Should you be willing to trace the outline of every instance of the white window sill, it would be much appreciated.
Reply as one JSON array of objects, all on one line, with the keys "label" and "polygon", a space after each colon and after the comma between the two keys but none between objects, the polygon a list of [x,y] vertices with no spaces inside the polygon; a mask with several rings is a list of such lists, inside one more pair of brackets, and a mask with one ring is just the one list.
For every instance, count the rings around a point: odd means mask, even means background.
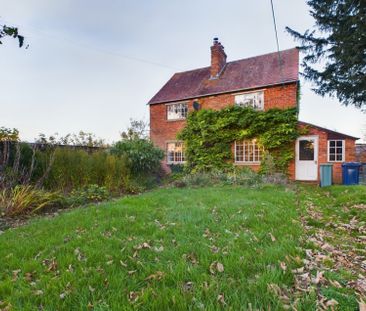
[{"label": "white window sill", "polygon": [[174,121],[172,122],[177,121],[182,121],[188,119],[186,118],[181,118],[177,119],[167,119],[168,122],[171,122]]}]

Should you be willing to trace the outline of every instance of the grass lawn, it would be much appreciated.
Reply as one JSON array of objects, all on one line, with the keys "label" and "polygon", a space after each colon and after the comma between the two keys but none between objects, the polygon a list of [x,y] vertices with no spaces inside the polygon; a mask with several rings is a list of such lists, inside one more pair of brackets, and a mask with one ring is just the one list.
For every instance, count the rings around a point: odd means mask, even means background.
[{"label": "grass lawn", "polygon": [[[334,267],[337,263],[330,253],[327,260],[310,267],[307,249],[312,249],[314,256],[318,255],[325,241],[339,245],[344,243],[361,258],[365,243],[356,236],[365,221],[366,209],[361,208],[366,202],[366,187],[334,187],[323,189],[312,187],[303,187],[288,189],[278,186],[266,186],[260,189],[249,189],[229,186],[194,189],[161,189],[138,196],[128,197],[115,201],[74,210],[51,219],[37,219],[27,226],[9,230],[0,235],[0,309],[19,310],[128,310],[132,309],[145,310],[256,310],[281,310],[288,306],[295,306],[297,310],[315,310],[320,297],[326,297],[324,303],[336,300],[340,310],[354,310],[358,305],[356,292],[346,284],[357,279],[363,268],[356,265],[349,271],[342,267]],[[322,269],[328,269],[321,280],[309,291],[296,290],[299,275],[295,269],[309,269],[310,281]],[[354,227],[343,230],[344,235],[335,224],[348,224],[353,220]],[[321,243],[317,240],[319,232],[323,232]]]}]

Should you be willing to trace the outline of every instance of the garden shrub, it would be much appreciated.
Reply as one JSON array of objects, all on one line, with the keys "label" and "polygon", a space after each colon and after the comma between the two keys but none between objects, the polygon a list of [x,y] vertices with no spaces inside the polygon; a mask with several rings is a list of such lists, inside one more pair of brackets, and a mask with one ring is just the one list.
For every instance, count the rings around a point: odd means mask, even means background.
[{"label": "garden shrub", "polygon": [[109,199],[111,196],[110,192],[108,191],[106,187],[95,185],[97,184],[91,184],[93,185],[84,186],[83,188],[75,190],[72,190],[70,194],[65,198],[65,202],[67,206],[72,206],[70,207],[84,205],[88,203],[94,203],[103,201]]},{"label": "garden shrub", "polygon": [[[188,172],[193,172],[228,169],[233,167],[233,157],[231,149],[232,143],[237,140],[250,139],[256,138],[260,146],[264,147],[265,151],[273,156],[276,172],[286,172],[290,161],[292,160],[294,155],[293,148],[293,143],[299,135],[297,127],[297,112],[296,108],[286,109],[273,109],[266,111],[257,111],[251,108],[244,108],[236,106],[231,106],[221,110],[202,110],[191,112],[187,119],[187,124],[178,135],[178,139],[184,140],[185,146],[185,154],[187,162],[186,167]],[[261,169],[265,169],[265,163],[262,163]]]},{"label": "garden shrub", "polygon": [[248,168],[236,168],[229,170],[221,170],[201,171],[189,173],[178,179],[173,182],[173,185],[177,187],[186,187],[184,186],[193,187],[209,186],[222,185],[239,185],[247,187],[257,187],[263,184],[263,177],[259,174]]},{"label": "garden shrub", "polygon": [[156,173],[160,170],[161,162],[164,156],[164,152],[160,149],[154,146],[152,142],[148,139],[136,137],[132,139],[124,139],[116,143],[111,149],[111,154],[121,156],[125,156],[129,160],[129,164],[132,174],[142,176]]}]

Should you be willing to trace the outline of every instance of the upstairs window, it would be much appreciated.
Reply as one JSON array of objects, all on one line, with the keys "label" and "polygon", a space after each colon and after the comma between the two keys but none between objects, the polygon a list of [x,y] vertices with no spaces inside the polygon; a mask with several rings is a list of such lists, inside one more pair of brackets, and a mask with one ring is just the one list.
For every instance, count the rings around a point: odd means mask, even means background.
[{"label": "upstairs window", "polygon": [[180,164],[185,162],[184,147],[183,142],[171,142],[167,143],[167,163],[170,164]]},{"label": "upstairs window", "polygon": [[235,103],[237,106],[244,107],[251,107],[257,110],[263,110],[264,108],[264,92],[262,91],[258,91],[260,92],[256,92],[241,94],[235,96]]},{"label": "upstairs window", "polygon": [[168,104],[167,107],[167,120],[179,120],[186,119],[188,112],[188,104],[186,103],[175,103],[173,104]]},{"label": "upstairs window", "polygon": [[328,140],[328,161],[331,162],[343,162],[345,159],[345,141],[343,140]]},{"label": "upstairs window", "polygon": [[263,153],[263,148],[258,145],[257,141],[255,139],[251,140],[235,141],[235,162],[238,163],[260,163],[262,159]]}]

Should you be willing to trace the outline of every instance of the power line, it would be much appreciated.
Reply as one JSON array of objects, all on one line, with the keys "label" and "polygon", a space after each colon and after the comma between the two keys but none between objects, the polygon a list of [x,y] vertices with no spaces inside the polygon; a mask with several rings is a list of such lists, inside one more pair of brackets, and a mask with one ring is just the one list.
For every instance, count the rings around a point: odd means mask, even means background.
[{"label": "power line", "polygon": [[270,0],[271,4],[271,7],[273,20],[275,35],[276,42],[278,55],[278,60],[280,73],[280,77],[283,84],[282,64],[281,59],[281,57],[280,48],[279,43],[277,27],[276,22],[275,13],[274,9],[273,0]]},{"label": "power line", "polygon": [[[90,50],[93,50],[97,52],[117,56],[123,58],[127,60],[143,63],[160,67],[165,68],[176,71],[180,71],[180,69],[172,66],[149,60],[132,56],[126,55],[119,52],[109,50],[105,49],[97,48],[88,44],[77,42],[64,37],[56,36],[48,34],[43,31],[31,26],[27,26],[35,32],[44,37],[58,41],[62,40],[65,42],[75,46]],[[17,25],[13,23],[8,23],[18,28],[22,29],[22,26]],[[4,25],[0,25],[1,28]],[[27,36],[24,37],[27,38]]]}]

